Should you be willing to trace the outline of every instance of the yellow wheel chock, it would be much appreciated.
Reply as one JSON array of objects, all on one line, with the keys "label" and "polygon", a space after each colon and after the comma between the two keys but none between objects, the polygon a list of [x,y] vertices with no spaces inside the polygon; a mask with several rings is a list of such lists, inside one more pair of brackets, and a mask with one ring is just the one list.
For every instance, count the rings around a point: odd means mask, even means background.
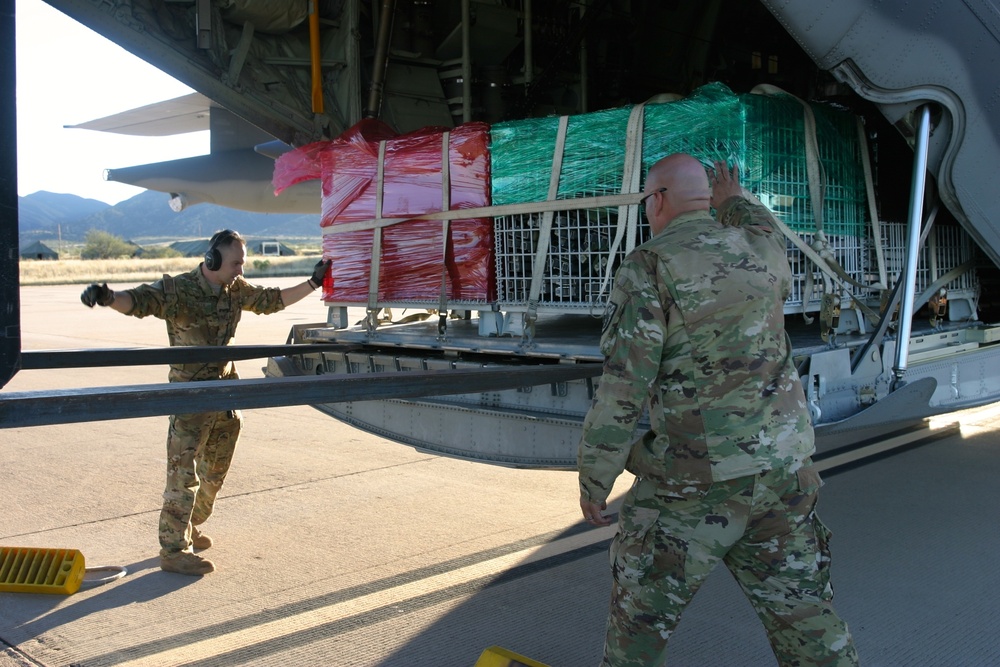
[{"label": "yellow wheel chock", "polygon": [[542,663],[530,659],[503,648],[496,646],[492,646],[484,650],[473,667],[548,667]]},{"label": "yellow wheel chock", "polygon": [[[126,569],[116,566],[85,567],[85,559],[80,551],[72,549],[30,548],[18,547],[0,547],[0,592],[40,593],[69,595],[78,591],[85,582],[88,587],[105,583],[125,576]],[[85,572],[114,571],[114,575],[101,579],[84,581]]]}]

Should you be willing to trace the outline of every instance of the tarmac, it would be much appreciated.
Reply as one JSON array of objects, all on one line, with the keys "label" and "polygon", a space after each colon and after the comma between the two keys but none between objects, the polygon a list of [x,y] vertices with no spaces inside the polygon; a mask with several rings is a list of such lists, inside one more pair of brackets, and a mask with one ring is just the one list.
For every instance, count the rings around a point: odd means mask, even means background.
[{"label": "tarmac", "polygon": [[[97,414],[92,423],[0,430],[0,546],[80,549],[88,566],[125,566],[126,577],[68,595],[0,593],[0,667],[156,665],[472,666],[485,648],[496,644],[553,667],[599,664],[610,583],[606,549],[615,527],[593,529],[581,523],[575,472],[513,469],[428,454],[339,423],[309,406],[249,410],[235,461],[206,530],[216,542],[205,554],[218,570],[200,578],[162,572],[158,566],[157,525],[165,464],[166,418],[112,419]],[[864,665],[1000,665],[1000,612],[995,593],[1000,586],[999,442],[1000,410],[995,407],[963,414],[962,433],[827,477],[819,512],[833,532],[833,578],[838,612],[850,623]],[[22,350],[166,346],[165,327],[153,317],[142,320],[79,304],[81,286],[21,287]],[[765,634],[731,576],[720,568],[699,592],[671,642],[671,666],[775,665]],[[166,366],[20,371],[0,393],[165,382]],[[292,325],[325,321],[325,307],[313,296],[274,316],[243,315],[236,344],[283,343]],[[262,377],[263,359],[238,362],[243,378]],[[612,512],[630,482],[626,474],[613,493]],[[299,280],[290,278],[258,281],[287,288]]]}]

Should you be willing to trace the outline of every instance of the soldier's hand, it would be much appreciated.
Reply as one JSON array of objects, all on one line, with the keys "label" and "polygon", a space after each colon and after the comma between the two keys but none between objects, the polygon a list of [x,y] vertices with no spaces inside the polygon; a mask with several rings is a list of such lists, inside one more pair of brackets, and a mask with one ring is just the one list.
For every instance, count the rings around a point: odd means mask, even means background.
[{"label": "soldier's hand", "polygon": [[327,259],[322,259],[316,263],[313,273],[309,279],[314,288],[317,288],[323,284],[324,278],[333,260]]},{"label": "soldier's hand", "polygon": [[722,203],[731,197],[743,195],[743,189],[740,184],[738,164],[734,163],[731,169],[725,161],[716,161],[714,171],[710,176],[710,182],[712,189],[710,205],[718,210]]},{"label": "soldier's hand", "polygon": [[113,291],[109,289],[106,283],[100,285],[95,283],[87,287],[81,294],[81,300],[83,304],[91,308],[95,305],[106,306],[110,306],[114,301],[115,297]]},{"label": "soldier's hand", "polygon": [[611,524],[611,519],[602,513],[607,507],[606,500],[600,503],[596,503],[581,499],[580,504],[585,521],[597,526],[606,526]]}]

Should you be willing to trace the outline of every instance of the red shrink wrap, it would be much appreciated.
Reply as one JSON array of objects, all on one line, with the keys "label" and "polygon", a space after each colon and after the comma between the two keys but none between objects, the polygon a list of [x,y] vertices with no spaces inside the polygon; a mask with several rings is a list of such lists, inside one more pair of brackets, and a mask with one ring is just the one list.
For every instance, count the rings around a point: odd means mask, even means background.
[{"label": "red shrink wrap", "polygon": [[[376,233],[372,228],[337,232],[338,225],[376,221],[380,142],[384,141],[381,219],[407,218],[444,210],[442,157],[444,133],[448,132],[448,211],[490,206],[489,135],[485,123],[468,123],[453,129],[427,128],[400,136],[378,120],[363,120],[332,141],[314,143],[281,156],[276,167],[274,181],[276,192],[301,180],[322,177],[323,256],[332,259],[331,273],[324,282],[323,299],[332,303],[368,303],[369,279]],[[492,217],[450,220],[446,230],[441,220],[407,220],[381,228],[377,303],[439,303],[443,278],[449,301],[488,302],[495,299],[494,237]]]}]

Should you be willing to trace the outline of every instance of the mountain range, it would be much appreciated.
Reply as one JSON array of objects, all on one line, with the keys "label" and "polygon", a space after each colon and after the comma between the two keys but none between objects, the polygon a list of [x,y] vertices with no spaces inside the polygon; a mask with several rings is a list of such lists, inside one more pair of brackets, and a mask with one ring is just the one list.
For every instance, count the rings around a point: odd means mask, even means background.
[{"label": "mountain range", "polygon": [[248,238],[320,238],[319,215],[251,213],[210,204],[197,204],[176,214],[168,205],[169,195],[148,190],[115,205],[74,195],[40,191],[18,199],[20,247],[25,246],[37,240],[83,241],[88,231],[94,229],[107,232],[127,240],[153,239],[157,240],[207,238],[221,228],[235,229]]}]

